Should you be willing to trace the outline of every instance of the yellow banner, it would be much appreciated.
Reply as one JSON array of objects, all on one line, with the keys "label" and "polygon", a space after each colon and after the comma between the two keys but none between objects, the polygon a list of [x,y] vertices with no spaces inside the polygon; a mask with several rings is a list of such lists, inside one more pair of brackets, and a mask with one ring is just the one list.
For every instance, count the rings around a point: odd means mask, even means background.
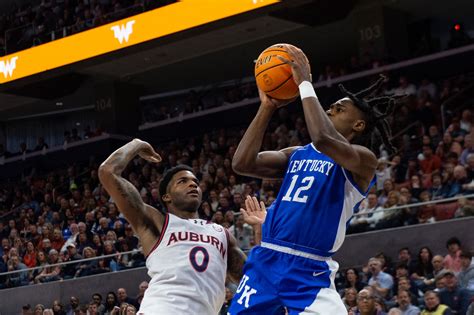
[{"label": "yellow banner", "polygon": [[182,0],[176,3],[172,4],[99,27],[12,54],[0,58],[0,84],[80,61],[154,39],[252,10],[280,2],[280,0]]}]

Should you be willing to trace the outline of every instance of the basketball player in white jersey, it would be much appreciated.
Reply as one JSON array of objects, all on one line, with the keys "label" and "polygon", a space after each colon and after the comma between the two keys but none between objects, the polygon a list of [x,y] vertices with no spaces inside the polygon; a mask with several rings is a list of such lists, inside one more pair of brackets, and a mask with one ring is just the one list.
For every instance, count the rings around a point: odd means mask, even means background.
[{"label": "basketball player in white jersey", "polygon": [[178,166],[167,171],[160,182],[160,196],[166,210],[164,214],[143,202],[137,188],[120,175],[128,163],[137,156],[154,163],[160,162],[161,158],[148,143],[138,139],[134,139],[110,155],[99,168],[99,178],[104,187],[139,237],[145,254],[147,258],[146,263],[151,280],[145,294],[138,314],[152,315],[159,314],[187,315],[192,314],[217,314],[224,301],[226,272],[233,281],[238,282],[241,276],[242,268],[246,258],[244,254],[238,247],[234,238],[220,225],[198,219],[197,211],[201,203],[202,195],[198,180],[189,166]]}]

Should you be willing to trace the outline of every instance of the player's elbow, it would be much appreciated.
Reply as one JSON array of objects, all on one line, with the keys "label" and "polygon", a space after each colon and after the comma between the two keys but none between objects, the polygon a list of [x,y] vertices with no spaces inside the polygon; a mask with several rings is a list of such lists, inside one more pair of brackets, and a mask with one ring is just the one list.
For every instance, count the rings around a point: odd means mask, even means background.
[{"label": "player's elbow", "polygon": [[233,161],[232,159],[232,168],[237,174],[242,175],[246,172],[247,172],[249,168],[249,164],[247,163],[242,159],[237,158],[234,157]]},{"label": "player's elbow", "polygon": [[99,168],[98,171],[99,180],[102,182],[104,180],[110,177],[113,173],[113,168],[112,166],[107,164],[108,163],[102,163]]}]

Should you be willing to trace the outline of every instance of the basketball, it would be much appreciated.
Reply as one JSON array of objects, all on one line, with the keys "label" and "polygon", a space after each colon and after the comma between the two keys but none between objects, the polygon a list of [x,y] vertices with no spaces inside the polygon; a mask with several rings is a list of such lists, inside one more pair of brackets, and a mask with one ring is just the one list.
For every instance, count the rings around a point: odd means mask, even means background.
[{"label": "basketball", "polygon": [[260,54],[255,64],[255,75],[257,86],[270,97],[281,100],[287,100],[296,97],[299,93],[298,87],[293,79],[291,67],[276,57],[281,56],[291,61],[290,55],[286,51],[283,45],[277,44],[269,47]]}]

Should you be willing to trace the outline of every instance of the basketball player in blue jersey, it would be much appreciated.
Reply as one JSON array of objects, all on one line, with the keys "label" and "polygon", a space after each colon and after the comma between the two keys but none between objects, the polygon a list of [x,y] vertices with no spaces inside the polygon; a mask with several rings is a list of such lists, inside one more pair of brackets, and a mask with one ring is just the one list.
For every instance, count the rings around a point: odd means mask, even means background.
[{"label": "basketball player in blue jersey", "polygon": [[277,151],[259,152],[267,126],[273,113],[288,102],[271,99],[260,91],[261,105],[257,114],[243,137],[233,158],[233,168],[239,174],[260,178],[284,178],[278,197],[267,212],[263,225],[261,245],[252,250],[244,268],[244,273],[228,314],[281,314],[286,307],[288,314],[344,315],[348,314],[334,286],[334,278],[339,265],[330,258],[341,246],[345,236],[346,226],[354,210],[365,197],[373,182],[378,159],[368,147],[354,143],[370,139],[375,129],[379,132],[387,149],[394,150],[389,141],[390,131],[384,118],[393,110],[395,99],[391,97],[370,98],[382,84],[383,77],[373,86],[356,94],[350,93],[341,86],[341,90],[348,95],[330,106],[329,110],[324,111],[311,84],[310,65],[302,51],[292,46],[285,46],[293,60],[280,59],[291,66],[294,80],[298,84],[306,123],[312,142],[304,147],[292,147]]}]

